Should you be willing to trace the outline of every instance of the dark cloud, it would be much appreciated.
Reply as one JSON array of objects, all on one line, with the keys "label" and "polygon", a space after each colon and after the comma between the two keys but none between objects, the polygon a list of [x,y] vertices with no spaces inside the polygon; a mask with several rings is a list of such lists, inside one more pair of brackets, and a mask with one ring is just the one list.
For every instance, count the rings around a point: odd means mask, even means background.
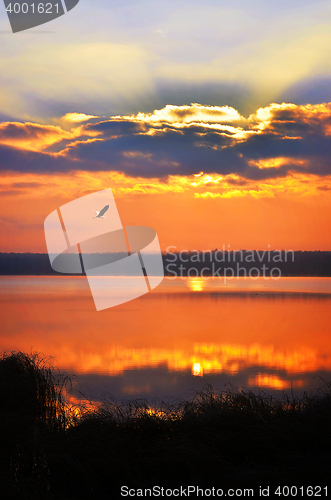
[{"label": "dark cloud", "polygon": [[214,149],[210,146],[221,147],[222,143],[229,143],[228,138],[217,136],[211,139],[214,134],[204,137],[205,142],[209,141],[208,148],[201,144],[201,139],[192,129],[188,128],[183,130],[168,130],[160,134],[152,135],[139,135],[121,136],[117,139],[82,143],[69,150],[69,157],[78,158],[85,161],[98,162],[98,169],[107,170],[120,170],[132,176],[158,177],[168,175],[188,175],[198,170],[202,170],[207,173],[217,172],[225,174],[234,172],[243,172],[247,166],[246,162],[237,152],[230,148]]},{"label": "dark cloud", "polygon": [[140,132],[146,132],[150,127],[146,124],[128,121],[121,120],[117,121],[113,120],[111,121],[102,121],[95,124],[88,124],[82,128],[87,132],[96,132],[104,137],[119,136],[139,133]]},{"label": "dark cloud", "polygon": [[[271,105],[266,111],[264,121],[256,115],[246,123],[246,131],[232,123],[222,123],[222,113],[214,112],[212,124],[201,121],[197,123],[198,113],[204,113],[208,117],[209,110],[198,108],[194,111],[168,108],[162,111],[160,120],[154,115],[141,115],[137,117],[125,117],[86,124],[79,129],[81,134],[74,142],[67,141],[59,154],[28,151],[7,146],[0,146],[0,169],[22,172],[39,172],[50,173],[76,170],[99,171],[119,171],[131,176],[135,176],[165,178],[170,175],[189,175],[201,171],[206,173],[229,174],[237,174],[247,179],[262,179],[286,176],[291,171],[316,174],[322,176],[331,174],[331,134],[331,109],[326,105],[299,107],[291,105]],[[34,128],[15,126],[5,128],[11,136],[23,133],[35,133]],[[265,168],[262,162],[282,157],[281,166]],[[229,112],[226,116],[227,121],[233,115],[235,120],[235,114]],[[43,134],[43,126],[38,126],[39,134]],[[63,139],[60,134],[59,143],[63,144]],[[45,126],[48,131],[53,131],[53,128]],[[219,124],[214,116],[219,116]],[[186,123],[188,117],[193,122]]]},{"label": "dark cloud", "polygon": [[74,167],[73,162],[61,156],[56,157],[46,153],[43,153],[28,151],[7,146],[0,145],[0,171],[9,171],[29,173],[51,173],[65,171],[69,171],[75,169],[79,169]]},{"label": "dark cloud", "polygon": [[24,188],[38,188],[43,186],[43,184],[38,182],[15,182],[10,185],[14,188],[19,188],[17,189]]},{"label": "dark cloud", "polygon": [[[256,169],[251,166],[246,173],[247,177],[254,178],[261,178],[285,175],[290,171],[304,172],[321,175],[327,175],[331,173],[331,163],[330,159],[331,151],[331,136],[319,136],[313,135],[299,139],[286,139],[270,134],[263,134],[251,137],[248,141],[236,145],[232,148],[243,155],[247,161],[252,160],[264,160],[278,158],[288,158],[287,162],[280,168],[257,169],[261,171],[256,174]],[[304,161],[303,165],[299,165],[295,160]]]},{"label": "dark cloud", "polygon": [[23,193],[21,192],[23,191],[18,190],[14,190],[10,189],[12,190],[4,190],[0,192],[1,194],[1,196],[15,196]]},{"label": "dark cloud", "polygon": [[229,178],[228,180],[227,178],[227,183],[230,184],[238,186],[244,186],[248,184],[249,184],[249,182],[245,180],[241,179],[233,179]]},{"label": "dark cloud", "polygon": [[20,195],[26,193],[28,189],[35,188],[42,188],[43,184],[42,183],[34,182],[15,182],[10,185],[10,188],[6,189],[6,187],[2,190],[0,192],[2,196],[13,196]]}]

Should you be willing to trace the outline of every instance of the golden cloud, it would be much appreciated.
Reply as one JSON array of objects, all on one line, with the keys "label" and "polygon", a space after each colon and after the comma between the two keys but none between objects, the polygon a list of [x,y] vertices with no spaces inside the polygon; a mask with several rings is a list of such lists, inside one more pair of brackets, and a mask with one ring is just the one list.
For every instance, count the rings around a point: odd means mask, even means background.
[{"label": "golden cloud", "polygon": [[[46,179],[43,174],[3,174],[0,192],[3,196],[15,189],[15,196],[29,196],[29,192],[33,187],[33,196],[42,198],[56,194],[61,197],[66,197],[69,189],[72,197],[77,197],[106,188],[111,184],[115,197],[119,199],[127,196],[164,194],[169,193],[186,193],[197,199],[230,198],[248,197],[257,198],[271,198],[290,195],[304,196],[329,196],[331,192],[331,175],[321,178],[315,175],[297,173],[287,177],[256,181],[246,179],[240,176],[231,174],[222,176],[204,174],[199,177],[189,176],[170,176],[166,179],[135,177],[131,177],[119,172],[96,172],[74,171],[70,173],[48,175]],[[35,187],[43,188],[36,191]]]},{"label": "golden cloud", "polygon": [[71,113],[66,113],[61,119],[61,120],[70,122],[75,123],[79,123],[93,119],[100,118],[97,116],[91,115],[87,115],[83,113],[78,113],[75,112]]},{"label": "golden cloud", "polygon": [[168,125],[169,126],[181,127],[193,124],[197,125],[198,124],[211,125],[238,122],[245,121],[244,117],[234,108],[227,106],[205,106],[197,103],[193,103],[190,105],[184,105],[180,106],[172,105],[167,105],[163,108],[159,110],[154,110],[153,113],[139,113],[135,115],[127,116],[116,116],[111,119],[120,119],[147,123],[151,125],[158,126]]},{"label": "golden cloud", "polygon": [[297,136],[291,135],[285,136],[287,130],[295,131],[300,130],[304,132],[308,129],[312,130],[317,128],[327,135],[331,135],[331,103],[297,105],[290,103],[273,103],[268,106],[263,108],[259,108],[256,113],[249,116],[248,121],[253,130],[266,131],[282,135],[286,138],[297,139],[302,139],[301,135]]},{"label": "golden cloud", "polygon": [[41,151],[52,145],[65,139],[72,139],[76,133],[65,131],[58,126],[44,125],[26,122],[27,123],[11,122],[4,122],[0,124],[0,144],[31,151]]}]

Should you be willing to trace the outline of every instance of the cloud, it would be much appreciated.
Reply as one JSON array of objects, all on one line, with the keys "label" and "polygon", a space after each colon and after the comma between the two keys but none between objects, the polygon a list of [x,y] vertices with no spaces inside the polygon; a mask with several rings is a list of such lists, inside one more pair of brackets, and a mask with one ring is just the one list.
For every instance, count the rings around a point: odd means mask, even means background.
[{"label": "cloud", "polygon": [[179,194],[189,199],[193,197],[201,199],[260,198],[305,197],[318,196],[319,200],[329,198],[331,190],[331,175],[321,177],[312,174],[298,173],[293,172],[284,177],[265,179],[246,179],[236,174],[221,175],[204,173],[198,177],[190,175],[173,175],[162,178],[131,177],[122,173],[103,171],[94,172],[78,171],[55,173],[48,171],[46,176],[44,172],[26,174],[9,172],[2,175],[1,195],[17,199],[18,196],[28,202],[33,199],[35,205],[57,197],[57,205],[67,202],[69,193],[71,198],[79,197],[111,186],[117,198],[131,196],[143,196],[167,194]]},{"label": "cloud", "polygon": [[[84,129],[80,127],[74,127],[69,130],[64,130],[61,126],[45,125],[27,122],[23,123],[17,122],[7,122],[0,123],[0,145],[9,146],[27,151],[39,151],[50,150],[51,147],[57,144],[66,144],[77,138],[85,138],[97,136],[100,132],[88,128]],[[85,119],[88,120],[95,117],[91,116]],[[81,116],[81,114],[73,114],[76,115]]]},{"label": "cloud", "polygon": [[15,229],[16,230],[23,231],[40,230],[40,229],[42,225],[41,224],[33,223],[29,223],[26,221],[20,220],[22,221],[20,221],[13,217],[5,216],[0,216],[0,223],[3,225],[5,229],[10,228],[11,230]]},{"label": "cloud", "polygon": [[310,104],[302,105],[297,105],[290,103],[285,103],[279,104],[273,103],[266,107],[258,109],[257,112],[249,117],[249,121],[257,128],[266,132],[283,135],[283,139],[286,136],[297,138],[303,134],[330,135],[331,131],[331,103],[323,103],[314,105]]},{"label": "cloud", "polygon": [[[129,116],[124,116],[122,120],[131,120],[140,121],[158,126],[165,125],[173,125],[178,127],[182,127],[189,124],[220,124],[244,121],[244,118],[237,110],[232,107],[226,106],[206,106],[196,103],[189,105],[175,106],[177,105],[167,105],[163,108],[159,110],[155,110],[151,113],[139,113],[136,115]],[[118,119],[122,117],[114,117]]]},{"label": "cloud", "polygon": [[[1,169],[26,172],[107,171],[120,172],[133,177],[158,178],[192,175],[201,171],[206,174],[239,175],[241,179],[267,179],[284,177],[294,172],[324,176],[331,173],[331,103],[299,106],[291,103],[274,103],[259,109],[246,119],[234,108],[227,106],[208,106],[195,103],[181,106],[168,105],[151,113],[140,113],[128,116],[114,116],[107,120],[81,125],[68,131],[58,127],[28,123],[23,124],[6,122],[0,125]],[[87,121],[95,118],[83,116]]]},{"label": "cloud", "polygon": [[61,120],[70,122],[75,123],[80,123],[94,118],[98,118],[98,116],[91,115],[87,115],[83,113],[79,113],[73,112],[75,113],[66,113],[61,119]]},{"label": "cloud", "polygon": [[48,125],[47,126],[33,123],[5,122],[0,123],[0,144],[31,151],[40,151],[52,145],[65,139],[71,139],[76,135],[72,133],[65,131],[59,127]]},{"label": "cloud", "polygon": [[4,145],[0,145],[0,169],[3,171],[22,172],[27,173],[41,172],[46,173],[70,171],[73,167],[72,162],[67,161],[65,158],[46,153],[20,149]]}]

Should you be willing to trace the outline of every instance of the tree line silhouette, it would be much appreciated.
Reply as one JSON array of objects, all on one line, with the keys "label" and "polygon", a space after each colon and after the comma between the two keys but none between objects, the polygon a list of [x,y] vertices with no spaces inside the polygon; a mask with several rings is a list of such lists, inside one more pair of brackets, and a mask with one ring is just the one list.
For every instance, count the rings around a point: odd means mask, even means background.
[{"label": "tree line silhouette", "polygon": [[[269,277],[270,269],[279,269],[282,276],[304,276],[331,277],[331,251],[295,251],[291,252],[283,250],[277,252],[273,251],[242,250],[238,251],[221,251],[216,249],[211,251],[193,251],[171,252],[162,254],[165,276],[172,276],[224,276],[224,271],[228,275],[232,275],[231,268],[234,276],[255,275],[259,274],[263,276],[262,269],[265,265],[265,275]],[[48,255],[43,253],[0,253],[0,275],[57,275],[61,274],[52,269]],[[110,261],[115,260],[112,255]],[[273,275],[278,276],[278,271]],[[77,275],[73,273],[69,275]]]}]

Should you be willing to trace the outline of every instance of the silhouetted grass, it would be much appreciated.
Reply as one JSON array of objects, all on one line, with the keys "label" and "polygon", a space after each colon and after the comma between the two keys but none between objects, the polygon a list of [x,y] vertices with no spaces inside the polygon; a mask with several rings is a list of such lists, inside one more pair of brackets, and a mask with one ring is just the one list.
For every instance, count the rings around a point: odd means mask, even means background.
[{"label": "silhouetted grass", "polygon": [[68,380],[39,357],[18,353],[4,354],[0,361],[0,487],[1,498],[54,499],[83,499],[120,498],[120,487],[125,484],[133,488],[147,488],[157,485],[167,488],[194,485],[204,488],[243,488],[263,486],[293,485],[302,486],[328,485],[331,471],[331,384],[325,382],[314,392],[301,398],[287,397],[281,400],[264,394],[257,395],[249,391],[230,390],[224,393],[215,393],[211,387],[206,387],[189,401],[156,402],[152,410],[146,401],[138,400],[121,405],[112,399],[104,400],[97,411],[81,410],[78,418],[65,401],[65,386]]}]

